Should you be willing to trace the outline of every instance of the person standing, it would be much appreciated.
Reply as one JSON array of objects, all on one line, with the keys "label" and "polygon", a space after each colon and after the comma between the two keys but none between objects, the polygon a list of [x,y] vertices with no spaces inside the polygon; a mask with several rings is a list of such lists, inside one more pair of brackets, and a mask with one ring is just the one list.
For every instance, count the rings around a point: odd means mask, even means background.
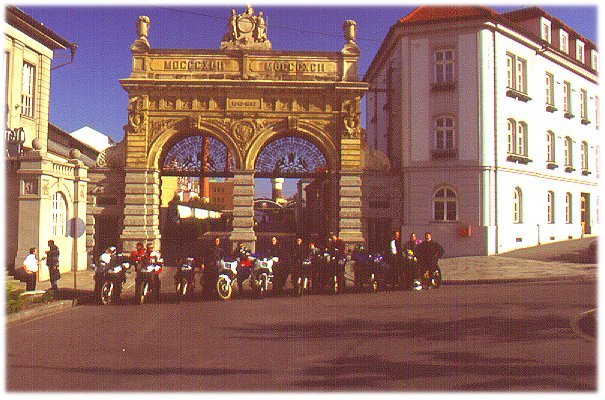
[{"label": "person standing", "polygon": [[414,261],[414,257],[417,257],[417,247],[423,241],[417,238],[415,233],[411,233],[408,241],[404,245],[402,253],[405,276],[405,284],[407,288],[411,288],[413,284],[413,280],[418,278],[417,262]]},{"label": "person standing", "polygon": [[296,241],[293,248],[291,252],[292,256],[292,263],[291,278],[292,286],[295,287],[295,283],[303,274],[303,262],[307,255],[307,249],[303,243],[303,239],[301,236],[297,236]]},{"label": "person standing", "polygon": [[25,277],[26,281],[26,291],[32,291],[36,289],[37,275],[39,268],[39,262],[36,257],[37,251],[35,247],[29,248],[29,254],[24,260],[23,265],[26,275]]},{"label": "person standing", "polygon": [[432,240],[432,235],[430,232],[426,232],[424,241],[418,245],[416,249],[419,277],[422,279],[427,279],[431,269],[437,268],[438,261],[442,256],[444,252],[443,247],[437,242]]},{"label": "person standing", "polygon": [[46,263],[49,269],[49,271],[51,286],[50,290],[57,290],[58,288],[57,283],[60,278],[59,263],[59,255],[60,253],[58,248],[55,244],[53,240],[48,241],[49,250],[46,251],[47,257]]},{"label": "person standing", "polygon": [[346,246],[345,242],[337,236],[334,232],[330,232],[328,242],[327,250],[330,256],[330,264],[329,268],[331,274],[335,274],[340,287],[344,290],[346,285],[344,280],[344,276],[346,260],[345,246]]},{"label": "person standing", "polygon": [[395,284],[399,286],[403,284],[403,266],[402,247],[401,234],[399,230],[395,230],[393,234],[391,241],[389,242],[388,255],[388,261],[389,265],[392,272],[391,275]]},{"label": "person standing", "polygon": [[285,260],[285,253],[283,249],[279,243],[276,236],[272,236],[270,244],[267,249],[266,254],[268,258],[277,258],[277,261],[273,263],[274,280],[274,289],[278,292],[282,291],[289,273]]}]

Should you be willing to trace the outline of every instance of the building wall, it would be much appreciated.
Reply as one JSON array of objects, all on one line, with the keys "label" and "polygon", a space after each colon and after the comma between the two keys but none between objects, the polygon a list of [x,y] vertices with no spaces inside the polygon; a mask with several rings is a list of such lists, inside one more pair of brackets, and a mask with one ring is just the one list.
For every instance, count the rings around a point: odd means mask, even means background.
[{"label": "building wall", "polygon": [[[597,211],[599,207],[597,157],[600,140],[595,122],[598,87],[591,79],[596,79],[594,74],[553,52],[540,52],[540,47],[506,28],[494,32],[483,24],[461,23],[427,27],[415,31],[413,27],[408,34],[402,28],[395,47],[399,52],[401,71],[395,80],[400,87],[399,107],[390,107],[391,119],[402,121],[398,126],[401,141],[402,167],[399,180],[401,184],[401,227],[403,236],[431,231],[436,239],[445,245],[447,256],[492,254],[538,244],[581,237],[580,208],[580,193],[590,193],[592,234],[599,232]],[[526,60],[527,93],[532,99],[526,102],[507,96],[506,55],[508,51]],[[456,155],[451,158],[434,157],[434,118],[439,115],[455,116],[456,133],[455,144]],[[455,49],[455,89],[435,89],[433,54],[437,49]],[[510,161],[507,149],[507,121],[510,117],[527,125],[527,157],[532,161],[526,164]],[[448,185],[457,195],[457,221],[434,222],[434,193],[441,186]],[[555,106],[559,109],[553,113],[546,111],[545,76],[547,71],[555,77]],[[560,167],[552,169],[547,168],[546,130],[552,130],[556,136],[556,162]],[[563,81],[570,81],[572,88],[572,112],[576,118],[566,119],[563,114]],[[379,120],[374,124],[368,123],[367,138],[370,147],[376,142],[383,152],[382,126]],[[563,140],[567,135],[573,139],[573,171],[566,172],[563,163]],[[522,190],[522,221],[513,224],[513,191],[517,186]],[[579,104],[580,88],[588,92],[588,124],[581,123]],[[381,86],[386,62],[381,62],[367,79],[373,87]],[[580,148],[582,140],[589,144],[589,175],[582,174]],[[547,193],[551,189],[555,194],[555,221],[547,224]],[[572,222],[565,223],[565,195],[572,193]],[[387,104],[378,96],[378,104],[367,100],[367,115],[371,116],[374,108],[380,110]],[[389,60],[395,54],[391,49],[375,56],[382,60]],[[570,40],[570,50],[576,45]],[[551,34],[558,37],[558,29]]]}]

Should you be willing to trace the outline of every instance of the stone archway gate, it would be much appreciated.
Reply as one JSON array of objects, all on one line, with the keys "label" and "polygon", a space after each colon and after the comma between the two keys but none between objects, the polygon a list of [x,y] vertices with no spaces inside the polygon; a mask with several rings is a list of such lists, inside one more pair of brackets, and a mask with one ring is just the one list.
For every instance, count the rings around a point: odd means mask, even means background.
[{"label": "stone archway gate", "polygon": [[123,248],[132,248],[136,241],[150,241],[159,246],[160,171],[158,163],[167,142],[177,134],[201,132],[218,139],[225,144],[234,158],[233,223],[231,241],[254,242],[254,168],[256,156],[266,143],[277,137],[289,134],[303,136],[316,144],[326,157],[331,172],[338,177],[339,191],[338,235],[349,244],[364,242],[361,226],[360,115],[360,99],[368,88],[367,83],[360,82],[357,69],[359,49],[355,43],[355,21],[344,21],[345,44],[341,52],[272,51],[269,40],[257,32],[259,20],[250,7],[239,16],[232,12],[230,30],[223,38],[220,50],[170,49],[152,49],[148,41],[149,17],[139,17],[137,24],[137,37],[132,46],[132,70],[129,78],[119,80],[129,97],[128,123],[125,127],[125,173],[124,224],[121,236]]}]

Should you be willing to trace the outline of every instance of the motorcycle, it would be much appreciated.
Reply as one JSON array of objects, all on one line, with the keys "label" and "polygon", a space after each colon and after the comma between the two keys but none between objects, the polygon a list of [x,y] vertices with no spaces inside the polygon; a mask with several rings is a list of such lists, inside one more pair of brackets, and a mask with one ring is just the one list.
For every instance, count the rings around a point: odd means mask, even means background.
[{"label": "motorcycle", "polygon": [[250,285],[259,298],[263,298],[268,292],[268,285],[274,279],[273,269],[276,263],[279,262],[279,257],[274,257],[270,258],[266,257],[255,257],[252,271],[250,277]]},{"label": "motorcycle", "polygon": [[301,270],[300,270],[296,279],[294,287],[296,295],[301,296],[307,291],[309,290],[310,284],[309,280],[311,276],[312,272],[313,263],[311,258],[305,258],[302,262]]},{"label": "motorcycle", "polygon": [[140,304],[142,304],[153,296],[159,304],[160,300],[160,281],[159,276],[162,271],[163,262],[160,258],[156,264],[152,263],[142,266],[137,273],[135,289],[135,300]]},{"label": "motorcycle", "polygon": [[437,265],[423,272],[422,276],[417,277],[414,281],[413,288],[415,290],[421,290],[438,289],[441,285],[442,279],[441,270]]},{"label": "motorcycle", "polygon": [[354,284],[357,289],[361,289],[363,285],[369,283],[371,286],[373,292],[378,292],[378,282],[377,263],[374,262],[373,256],[369,254],[362,249],[359,249],[353,253],[352,258],[355,263],[354,275],[355,277]]},{"label": "motorcycle", "polygon": [[231,299],[233,292],[233,286],[236,282],[238,273],[237,271],[238,261],[233,257],[226,257],[218,261],[218,276],[216,284],[217,295],[223,300],[227,300]]},{"label": "motorcycle", "polygon": [[341,276],[339,279],[339,277],[341,274],[341,270],[344,270],[344,264],[346,261],[346,259],[339,259],[336,255],[332,255],[327,252],[324,252],[324,257],[326,261],[328,275],[327,280],[331,293],[336,294],[340,293],[342,290],[341,285],[343,284]]},{"label": "motorcycle", "polygon": [[175,276],[175,284],[176,288],[177,300],[179,302],[184,298],[191,300],[193,299],[194,290],[195,286],[195,275],[194,258],[189,257],[182,260]]},{"label": "motorcycle", "polygon": [[95,293],[100,305],[106,305],[120,301],[123,283],[126,281],[125,273],[129,270],[130,266],[128,261],[128,257],[121,254],[114,256],[108,264],[102,261],[99,261],[99,266],[93,265],[96,270],[93,278],[95,281]]},{"label": "motorcycle", "polygon": [[254,258],[249,250],[245,249],[238,255],[237,260],[238,258],[237,277],[238,291],[241,292],[243,291],[243,282],[251,277],[251,272],[254,262]]}]

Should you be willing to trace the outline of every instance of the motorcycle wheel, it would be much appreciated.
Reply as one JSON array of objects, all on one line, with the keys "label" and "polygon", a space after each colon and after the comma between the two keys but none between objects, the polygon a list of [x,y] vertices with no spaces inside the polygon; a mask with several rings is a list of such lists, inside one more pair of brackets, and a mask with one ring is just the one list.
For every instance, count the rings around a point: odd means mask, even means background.
[{"label": "motorcycle wheel", "polygon": [[309,288],[309,281],[307,277],[306,276],[303,282],[302,291],[303,293],[307,291]]},{"label": "motorcycle wheel", "polygon": [[183,291],[181,290],[182,288],[182,283],[179,281],[178,283],[177,281],[176,288],[177,302],[180,303],[182,298]]},{"label": "motorcycle wheel", "polygon": [[261,275],[259,283],[259,287],[258,296],[260,299],[264,298],[266,294],[268,286],[267,278],[265,275]]},{"label": "motorcycle wheel", "polygon": [[112,300],[113,283],[109,281],[104,281],[101,288],[100,296],[100,300],[102,305],[107,305],[111,304]]},{"label": "motorcycle wheel", "polygon": [[372,290],[375,294],[378,290],[378,283],[373,273],[371,276],[371,280]]},{"label": "motorcycle wheel", "polygon": [[114,285],[112,292],[113,303],[120,303],[121,299],[122,286],[119,282],[118,284]]},{"label": "motorcycle wheel", "polygon": [[298,296],[302,296],[303,294],[304,289],[303,282],[302,278],[299,277],[296,282],[296,293]]},{"label": "motorcycle wheel", "polygon": [[149,284],[150,283],[146,282],[142,284],[141,291],[139,295],[138,301],[140,305],[144,304],[145,301],[149,293]]},{"label": "motorcycle wheel", "polygon": [[217,281],[216,286],[218,296],[223,300],[228,300],[231,298],[232,294],[232,289],[231,284],[225,276],[220,276]]},{"label": "motorcycle wheel", "polygon": [[333,294],[335,294],[335,295],[339,293],[339,287],[337,277],[334,277],[333,280],[332,291],[333,289]]},{"label": "motorcycle wheel", "polygon": [[439,269],[435,269],[431,275],[430,284],[433,288],[437,289],[440,287],[442,279],[441,272]]}]

